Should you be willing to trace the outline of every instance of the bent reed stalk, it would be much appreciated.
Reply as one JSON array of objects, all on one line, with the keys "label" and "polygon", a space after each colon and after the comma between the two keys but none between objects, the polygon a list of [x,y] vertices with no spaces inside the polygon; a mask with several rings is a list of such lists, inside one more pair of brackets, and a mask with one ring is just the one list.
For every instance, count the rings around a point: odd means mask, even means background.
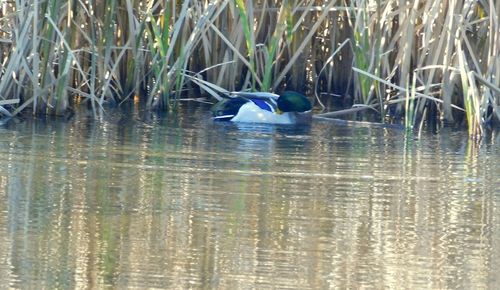
[{"label": "bent reed stalk", "polygon": [[213,96],[217,98],[218,93],[236,90],[256,90],[267,91],[296,90],[320,96],[321,102],[344,102],[377,107],[382,121],[404,121],[407,129],[422,128],[422,124],[441,122],[466,125],[471,136],[480,136],[486,127],[500,125],[500,2],[491,0],[453,0],[404,2],[393,0],[346,0],[342,1],[290,0],[265,1],[261,0],[147,1],[122,0],[100,1],[49,0],[45,1],[14,0],[10,2],[4,1],[0,9],[0,116],[13,116],[28,108],[35,114],[62,114],[85,101],[94,112],[108,103],[119,103],[137,99],[151,109],[175,110],[182,94]]}]

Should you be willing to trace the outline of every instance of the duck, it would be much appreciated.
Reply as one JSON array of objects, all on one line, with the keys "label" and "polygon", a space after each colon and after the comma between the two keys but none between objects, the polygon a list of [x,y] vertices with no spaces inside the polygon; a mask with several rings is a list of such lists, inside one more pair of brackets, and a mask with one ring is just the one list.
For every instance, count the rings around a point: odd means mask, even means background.
[{"label": "duck", "polygon": [[294,91],[285,91],[279,95],[267,92],[230,92],[230,98],[225,98],[212,106],[211,110],[213,115],[213,119],[218,121],[245,122],[279,124],[294,124],[307,122],[312,116],[312,107],[311,103],[305,95]]}]

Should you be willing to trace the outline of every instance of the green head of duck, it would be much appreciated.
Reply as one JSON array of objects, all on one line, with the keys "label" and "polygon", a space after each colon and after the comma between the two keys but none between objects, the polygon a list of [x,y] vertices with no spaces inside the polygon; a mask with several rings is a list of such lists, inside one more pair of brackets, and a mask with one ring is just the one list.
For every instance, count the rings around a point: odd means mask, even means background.
[{"label": "green head of duck", "polygon": [[277,105],[278,109],[282,112],[296,112],[300,113],[309,111],[312,109],[312,105],[305,95],[297,92],[291,91],[284,91],[277,100]]}]

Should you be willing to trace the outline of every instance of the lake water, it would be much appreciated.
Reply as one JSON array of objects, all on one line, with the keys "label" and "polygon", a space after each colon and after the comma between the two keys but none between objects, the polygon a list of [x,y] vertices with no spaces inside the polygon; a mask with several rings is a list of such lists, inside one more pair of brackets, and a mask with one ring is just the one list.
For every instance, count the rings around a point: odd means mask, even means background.
[{"label": "lake water", "polygon": [[436,135],[424,133],[419,139],[394,129],[340,125],[317,121],[307,126],[240,125],[210,122],[204,106],[187,107],[180,118],[147,116],[137,112],[105,115],[99,121],[81,115],[66,122],[42,119],[14,121],[0,128],[0,288],[39,289],[69,288],[86,289],[118,288],[195,289],[456,289],[499,289],[500,282],[500,136],[491,133],[479,143],[468,141],[465,132],[446,132]]}]

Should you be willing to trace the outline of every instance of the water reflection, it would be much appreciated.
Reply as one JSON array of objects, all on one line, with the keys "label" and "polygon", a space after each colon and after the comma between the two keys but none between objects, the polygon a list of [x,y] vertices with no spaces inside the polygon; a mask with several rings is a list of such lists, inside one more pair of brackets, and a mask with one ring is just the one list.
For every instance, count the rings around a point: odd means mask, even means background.
[{"label": "water reflection", "polygon": [[100,121],[78,118],[70,122],[23,121],[0,129],[0,281],[11,288],[161,288],[254,289],[287,288],[291,289],[360,288],[494,288],[499,284],[500,246],[498,137],[494,136],[478,145],[453,133],[405,140],[403,132],[389,129],[336,126],[320,121],[304,127],[230,124],[206,122],[203,108],[196,108],[184,119],[109,116]]}]

